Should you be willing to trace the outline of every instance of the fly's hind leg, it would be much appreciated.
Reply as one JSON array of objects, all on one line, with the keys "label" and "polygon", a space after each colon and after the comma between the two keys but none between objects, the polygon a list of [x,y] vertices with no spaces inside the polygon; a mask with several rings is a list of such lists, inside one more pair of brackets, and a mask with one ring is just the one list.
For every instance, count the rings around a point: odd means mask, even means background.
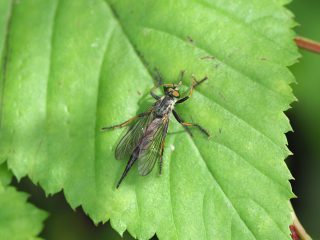
[{"label": "fly's hind leg", "polygon": [[189,134],[191,136],[193,136],[189,128],[187,127],[194,127],[198,128],[201,132],[202,133],[208,137],[209,139],[210,135],[209,132],[201,126],[197,124],[193,123],[184,122],[183,120],[178,114],[175,110],[173,110],[173,114],[175,118],[185,129]]},{"label": "fly's hind leg", "polygon": [[149,114],[151,112],[143,112],[145,113],[141,113],[135,116],[120,124],[106,127],[101,128],[102,131],[111,130],[118,128],[120,128],[124,127],[128,125],[133,121],[141,117],[143,117]]},{"label": "fly's hind leg", "polygon": [[[183,123],[183,120],[182,119],[175,110],[173,110],[173,114],[176,120],[181,124]],[[192,137],[193,135],[188,127],[183,125],[184,128],[187,133]]]},{"label": "fly's hind leg", "polygon": [[164,127],[162,136],[161,145],[159,164],[159,173],[161,176],[162,171],[163,159],[163,155],[165,143],[165,141],[168,129],[168,125],[167,123],[165,127]]}]

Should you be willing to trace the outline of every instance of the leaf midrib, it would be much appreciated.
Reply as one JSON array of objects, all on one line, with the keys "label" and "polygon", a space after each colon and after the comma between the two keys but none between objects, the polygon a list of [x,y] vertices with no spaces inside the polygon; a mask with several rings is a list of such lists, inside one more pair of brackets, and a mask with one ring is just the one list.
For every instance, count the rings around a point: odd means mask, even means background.
[{"label": "leaf midrib", "polygon": [[[7,21],[7,24],[5,28],[6,29],[3,47],[1,54],[1,58],[3,62],[2,61],[2,66],[0,66],[1,73],[2,73],[0,77],[1,77],[0,103],[0,130],[2,127],[3,107],[4,93],[6,79],[6,75],[8,59],[10,46],[9,47],[10,32],[12,20],[13,10],[13,5],[14,5],[13,1],[11,1],[10,8],[10,10]],[[0,62],[1,64],[1,60]]]}]

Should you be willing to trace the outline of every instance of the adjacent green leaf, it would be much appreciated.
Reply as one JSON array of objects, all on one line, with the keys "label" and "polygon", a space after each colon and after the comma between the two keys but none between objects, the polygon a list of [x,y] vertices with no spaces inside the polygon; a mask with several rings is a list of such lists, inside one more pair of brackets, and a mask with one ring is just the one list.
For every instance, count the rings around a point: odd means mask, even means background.
[{"label": "adjacent green leaf", "polygon": [[5,186],[9,185],[9,183],[10,183],[12,179],[12,175],[10,171],[8,171],[8,170],[5,166],[5,164],[2,164],[0,167],[0,186],[4,187]]},{"label": "adjacent green leaf", "polygon": [[43,211],[38,209],[29,203],[27,203],[28,194],[16,191],[15,187],[8,186],[9,180],[11,175],[4,163],[0,167],[0,234],[0,239],[21,240],[30,239],[38,239],[36,236],[39,234],[43,226],[42,223],[47,216],[47,214]]},{"label": "adjacent green leaf", "polygon": [[[284,162],[289,153],[284,133],[291,129],[288,119],[283,113],[294,99],[289,84],[295,80],[286,67],[295,62],[298,56],[293,39],[291,14],[282,5],[287,1],[228,1],[216,0],[140,1],[136,4],[129,0],[107,1],[98,0],[60,1],[23,0],[13,4],[5,47],[6,56],[2,75],[3,89],[0,160],[8,160],[8,164],[18,178],[29,175],[34,182],[39,182],[48,194],[63,190],[70,205],[74,208],[81,205],[95,222],[111,220],[112,225],[120,234],[127,229],[136,238],[149,240],[155,233],[161,239],[289,239],[290,208],[289,199],[293,196],[288,180],[291,176]],[[210,80],[196,90],[191,100],[176,108],[186,120],[195,121],[206,127],[213,136],[210,140],[195,132],[194,138],[183,132],[183,128],[173,121],[168,132],[181,132],[169,135],[166,143],[163,172],[161,177],[156,169],[146,177],[139,176],[135,167],[118,190],[115,185],[123,170],[126,162],[115,161],[114,150],[122,131],[100,133],[99,128],[124,121],[137,113],[147,109],[148,100],[144,97],[153,85],[152,76],[155,67],[159,68],[166,82],[174,82],[182,68],[188,72],[184,84],[189,86],[192,73],[198,78],[208,76]]]}]

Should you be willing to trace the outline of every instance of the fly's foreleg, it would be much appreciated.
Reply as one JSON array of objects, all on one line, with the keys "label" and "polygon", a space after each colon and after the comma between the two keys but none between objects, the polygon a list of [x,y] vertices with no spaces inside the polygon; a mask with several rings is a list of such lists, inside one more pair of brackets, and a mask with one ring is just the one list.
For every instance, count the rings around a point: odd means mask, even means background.
[{"label": "fly's foreleg", "polygon": [[145,112],[140,114],[139,114],[135,116],[120,124],[107,127],[104,127],[100,129],[103,131],[116,129],[114,128],[120,128],[124,127],[128,125],[133,121],[141,117],[145,116],[149,114],[149,112]]},{"label": "fly's foreleg", "polygon": [[187,127],[194,127],[198,128],[201,132],[202,133],[208,137],[209,139],[210,135],[209,132],[201,126],[197,124],[193,123],[184,122],[183,120],[178,114],[175,110],[173,110],[173,114],[175,118],[185,129],[190,135],[191,136],[193,136],[189,128]]},{"label": "fly's foreleg", "polygon": [[182,98],[177,101],[176,104],[179,104],[184,102],[190,98],[192,96],[194,88],[195,88],[202,83],[208,79],[207,76],[202,79],[199,81],[196,80],[194,76],[191,78],[193,78],[193,82],[190,88],[190,90],[188,96]]},{"label": "fly's foreleg", "polygon": [[151,89],[150,92],[151,96],[157,100],[159,100],[161,97],[154,93],[155,89],[159,88],[160,87],[173,87],[178,86],[182,84],[183,76],[184,78],[184,73],[185,71],[183,70],[180,72],[178,80],[178,84],[163,84],[162,76],[161,75],[157,68],[155,71],[156,71],[155,79],[156,79],[158,84]]},{"label": "fly's foreleg", "polygon": [[158,69],[159,68],[155,68],[155,73],[156,71],[155,78],[157,81],[157,85],[159,86],[163,84],[163,79]]},{"label": "fly's foreleg", "polygon": [[161,86],[162,86],[163,82],[162,77],[158,69],[156,67],[155,72],[156,72],[155,76],[154,76],[157,82],[157,85],[153,87],[150,91],[151,96],[155,99],[158,100],[161,98],[161,97],[157,95],[154,91]]},{"label": "fly's foreleg", "polygon": [[158,100],[162,97],[159,96],[155,93],[154,92],[158,87],[159,86],[154,86],[150,91],[151,96],[155,99]]},{"label": "fly's foreleg", "polygon": [[160,84],[162,85],[154,86],[150,91],[151,96],[157,100],[159,100],[161,97],[154,93],[155,90],[160,87],[174,87],[177,85],[175,84]]},{"label": "fly's foreleg", "polygon": [[177,80],[179,86],[180,85],[181,85],[183,80],[185,71],[183,70],[182,70],[179,75],[178,82]]},{"label": "fly's foreleg", "polygon": [[199,81],[198,82],[194,76],[192,76],[193,80],[193,84],[192,85],[194,89],[196,87],[208,79],[208,77],[206,76],[202,79]]}]

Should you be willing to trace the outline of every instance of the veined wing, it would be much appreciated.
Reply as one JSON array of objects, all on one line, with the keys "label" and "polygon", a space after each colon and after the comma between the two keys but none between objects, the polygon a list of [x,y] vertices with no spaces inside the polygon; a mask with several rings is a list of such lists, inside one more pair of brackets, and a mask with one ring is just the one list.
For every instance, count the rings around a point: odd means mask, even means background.
[{"label": "veined wing", "polygon": [[137,146],[150,122],[152,121],[153,117],[152,111],[149,111],[145,116],[139,117],[136,121],[134,125],[132,125],[124,136],[120,141],[117,146],[115,152],[115,156],[117,160],[129,157],[132,153],[136,146]]},{"label": "veined wing", "polygon": [[167,133],[169,121],[168,115],[164,119],[154,119],[150,124],[147,129],[140,145],[141,147],[138,160],[138,170],[140,175],[144,176],[150,173],[154,166],[156,161],[162,157],[164,142]]}]

